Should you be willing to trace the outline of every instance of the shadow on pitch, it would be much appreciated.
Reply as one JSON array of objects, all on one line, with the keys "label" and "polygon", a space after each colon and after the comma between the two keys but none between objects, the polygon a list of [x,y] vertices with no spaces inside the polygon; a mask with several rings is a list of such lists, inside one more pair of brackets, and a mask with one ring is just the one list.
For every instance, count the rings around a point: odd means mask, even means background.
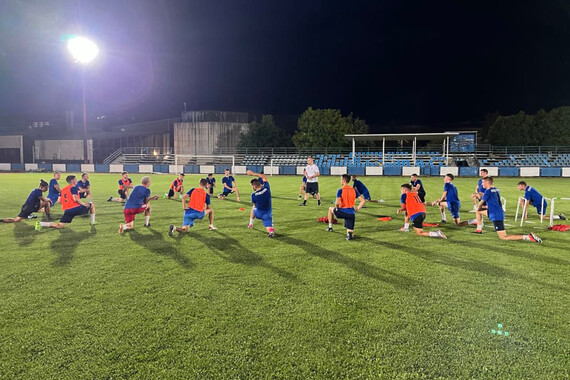
[{"label": "shadow on pitch", "polygon": [[134,243],[158,255],[166,256],[170,256],[183,267],[188,269],[194,266],[193,265],[189,258],[185,256],[174,246],[165,240],[163,234],[149,227],[150,234],[142,234],[134,229],[127,232],[126,233]]},{"label": "shadow on pitch", "polygon": [[35,229],[33,225],[29,225],[23,222],[19,223],[14,223],[14,236],[20,246],[28,246],[32,244],[35,240],[37,236],[37,233],[35,233]]},{"label": "shadow on pitch", "polygon": [[59,234],[58,238],[51,242],[51,250],[58,255],[53,264],[55,266],[66,266],[70,264],[79,245],[83,241],[97,234],[96,226],[91,226],[90,232],[85,231],[83,232],[76,232],[69,228],[65,228],[55,231]]},{"label": "shadow on pitch", "polygon": [[[306,254],[319,257],[328,261],[343,265],[366,277],[404,288],[408,288],[420,284],[417,280],[402,275],[385,269],[378,268],[363,261],[346,256],[334,251],[329,250],[305,240],[301,240],[285,235],[279,235],[275,238],[282,242],[295,246],[303,250]],[[344,235],[334,234],[339,240],[339,244],[346,244],[346,250],[350,249],[349,242],[344,241]],[[359,237],[357,239],[363,239]]]},{"label": "shadow on pitch", "polygon": [[[553,285],[519,273],[491,264],[472,259],[468,257],[463,258],[459,258],[445,254],[423,249],[417,246],[405,246],[390,242],[382,241],[376,241],[376,244],[394,250],[400,251],[434,263],[457,268],[467,271],[480,273],[486,275],[490,275],[496,277],[501,277],[516,280],[520,280],[529,283],[534,283],[538,285],[552,288],[566,292],[570,292],[569,288],[563,286]],[[468,247],[473,247],[473,244],[463,243]]]},{"label": "shadow on pitch", "polygon": [[208,234],[208,237],[201,234],[191,232],[186,235],[197,240],[206,246],[210,251],[228,262],[236,264],[242,264],[250,266],[258,266],[269,269],[276,274],[287,279],[295,282],[299,282],[297,276],[287,271],[272,265],[266,261],[262,256],[253,252],[244,246],[237,240],[225,234],[216,231]]}]

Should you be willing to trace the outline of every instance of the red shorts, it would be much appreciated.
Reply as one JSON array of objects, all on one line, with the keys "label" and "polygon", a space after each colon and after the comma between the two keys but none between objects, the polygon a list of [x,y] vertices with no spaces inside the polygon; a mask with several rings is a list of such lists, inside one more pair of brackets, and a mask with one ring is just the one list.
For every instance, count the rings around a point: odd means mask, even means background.
[{"label": "red shorts", "polygon": [[124,209],[125,222],[128,223],[133,222],[135,219],[136,214],[144,213],[147,209],[147,205],[145,204],[144,203],[143,207],[132,209]]}]

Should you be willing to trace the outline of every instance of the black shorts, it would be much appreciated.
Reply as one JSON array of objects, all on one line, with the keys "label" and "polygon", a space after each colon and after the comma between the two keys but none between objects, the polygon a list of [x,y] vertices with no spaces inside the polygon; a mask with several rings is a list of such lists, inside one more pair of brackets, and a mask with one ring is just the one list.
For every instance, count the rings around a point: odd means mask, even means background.
[{"label": "black shorts", "polygon": [[88,204],[87,207],[83,206],[79,206],[71,209],[66,210],[60,220],[61,223],[71,223],[74,217],[77,216],[81,215],[85,215],[89,213],[91,208],[91,204]]},{"label": "black shorts", "polygon": [[126,194],[126,190],[122,189],[124,190],[118,190],[118,193],[121,199],[123,199],[123,200],[127,198]]},{"label": "black shorts", "polygon": [[319,193],[318,182],[308,182],[306,183],[305,192],[313,195],[314,195]]},{"label": "black shorts", "polygon": [[355,214],[353,213],[348,213],[338,209],[334,209],[334,215],[339,218],[344,219],[344,227],[350,230],[354,230],[355,220]]},{"label": "black shorts", "polygon": [[426,214],[425,213],[421,213],[415,217],[412,221],[412,224],[413,228],[419,229],[423,229],[423,221],[425,220],[426,216]]},{"label": "black shorts", "polygon": [[500,220],[498,221],[492,221],[496,232],[503,231],[505,231],[504,222],[504,220]]},{"label": "black shorts", "polygon": [[422,192],[418,192],[418,195],[420,199],[423,202],[421,203],[425,203],[425,198],[426,192],[424,191],[420,191]]},{"label": "black shorts", "polygon": [[20,214],[19,212],[18,217],[22,218],[26,218],[34,212],[38,211],[40,207],[40,203],[35,203],[37,204],[24,204],[21,209]]},{"label": "black shorts", "polygon": [[209,188],[209,193],[210,195],[214,194],[214,186],[210,185]]}]

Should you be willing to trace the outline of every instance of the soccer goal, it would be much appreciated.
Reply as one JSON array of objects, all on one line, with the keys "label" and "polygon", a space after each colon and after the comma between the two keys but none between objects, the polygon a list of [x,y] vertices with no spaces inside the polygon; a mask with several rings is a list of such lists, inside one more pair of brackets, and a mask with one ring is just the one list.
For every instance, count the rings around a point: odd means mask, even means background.
[{"label": "soccer goal", "polygon": [[192,155],[176,154],[175,157],[175,164],[178,172],[182,172],[185,165],[198,165],[202,167],[206,167],[206,171],[214,173],[215,171],[215,166],[218,165],[224,166],[230,169],[232,173],[235,173],[235,156],[231,155]]},{"label": "soccer goal", "polygon": [[[519,215],[519,211],[522,202],[523,206],[522,209],[522,213],[520,216],[521,221],[520,222],[520,226],[522,227],[525,221],[524,215],[527,215],[529,200],[528,200],[521,196],[518,200],[517,205],[515,216],[515,223],[518,219]],[[539,220],[540,218],[540,223],[543,223],[544,208],[545,202],[547,206],[549,201],[553,200],[550,198],[543,197],[543,202],[541,202],[541,210]],[[551,221],[553,216],[551,208]],[[531,222],[527,221],[529,223],[535,223]]]}]

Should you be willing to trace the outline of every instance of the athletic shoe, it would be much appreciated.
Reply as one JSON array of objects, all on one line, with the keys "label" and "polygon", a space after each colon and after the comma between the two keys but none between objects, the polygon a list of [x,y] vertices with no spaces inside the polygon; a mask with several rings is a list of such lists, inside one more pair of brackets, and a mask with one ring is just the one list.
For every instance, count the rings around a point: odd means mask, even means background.
[{"label": "athletic shoe", "polygon": [[483,231],[481,230],[474,230],[476,231],[472,231],[472,233],[477,234],[483,234]]},{"label": "athletic shoe", "polygon": [[173,232],[175,228],[175,226],[171,224],[170,226],[169,224],[169,228],[168,235],[172,237],[173,236]]},{"label": "athletic shoe", "polygon": [[94,221],[96,222],[91,222],[90,224],[91,226],[98,225],[98,222]]},{"label": "athletic shoe", "polygon": [[124,233],[123,226],[124,226],[122,222],[119,226],[118,233],[120,234]]},{"label": "athletic shoe", "polygon": [[208,229],[208,230],[213,231],[218,230],[218,228],[213,226],[209,226]]},{"label": "athletic shoe", "polygon": [[382,199],[378,199],[377,202],[379,203],[383,203],[386,201]]},{"label": "athletic shoe", "polygon": [[561,220],[567,220],[567,219],[563,214],[559,214],[560,221]]},{"label": "athletic shoe", "polygon": [[447,237],[441,230],[437,230],[436,232],[439,238],[446,239],[447,239]]},{"label": "athletic shoe", "polygon": [[42,227],[40,221],[36,221],[35,226],[35,230],[38,231],[42,229]]},{"label": "athletic shoe", "polygon": [[325,230],[328,232],[333,232],[333,228],[329,227]]},{"label": "athletic shoe", "polygon": [[542,243],[542,239],[541,239],[533,233],[528,234],[529,238],[532,242],[541,243]]},{"label": "athletic shoe", "polygon": [[163,196],[163,199],[166,199],[168,195],[166,192]]},{"label": "athletic shoe", "polygon": [[306,203],[302,203],[300,204],[298,205],[300,206],[306,206]]},{"label": "athletic shoe", "polygon": [[31,214],[26,218],[28,219],[32,219],[37,218],[37,216],[33,214]]},{"label": "athletic shoe", "polygon": [[268,234],[268,238],[273,238],[274,236],[274,232],[269,232]]},{"label": "athletic shoe", "polygon": [[409,232],[409,229],[404,228],[406,227],[401,227],[400,230],[402,232]]},{"label": "athletic shoe", "polygon": [[151,226],[151,225],[149,222],[148,224],[144,224],[144,227],[150,228]]},{"label": "athletic shoe", "polygon": [[110,197],[106,200],[109,202],[113,201],[113,197]]},{"label": "athletic shoe", "polygon": [[474,213],[478,210],[475,209],[473,209],[468,212],[470,213]]},{"label": "athletic shoe", "polygon": [[447,220],[442,219],[440,222],[441,223],[447,223]]},{"label": "athletic shoe", "polygon": [[349,241],[353,239],[353,235],[350,233],[348,233],[345,238],[348,242]]},{"label": "athletic shoe", "polygon": [[248,224],[248,229],[252,229],[253,228],[253,224]]}]

